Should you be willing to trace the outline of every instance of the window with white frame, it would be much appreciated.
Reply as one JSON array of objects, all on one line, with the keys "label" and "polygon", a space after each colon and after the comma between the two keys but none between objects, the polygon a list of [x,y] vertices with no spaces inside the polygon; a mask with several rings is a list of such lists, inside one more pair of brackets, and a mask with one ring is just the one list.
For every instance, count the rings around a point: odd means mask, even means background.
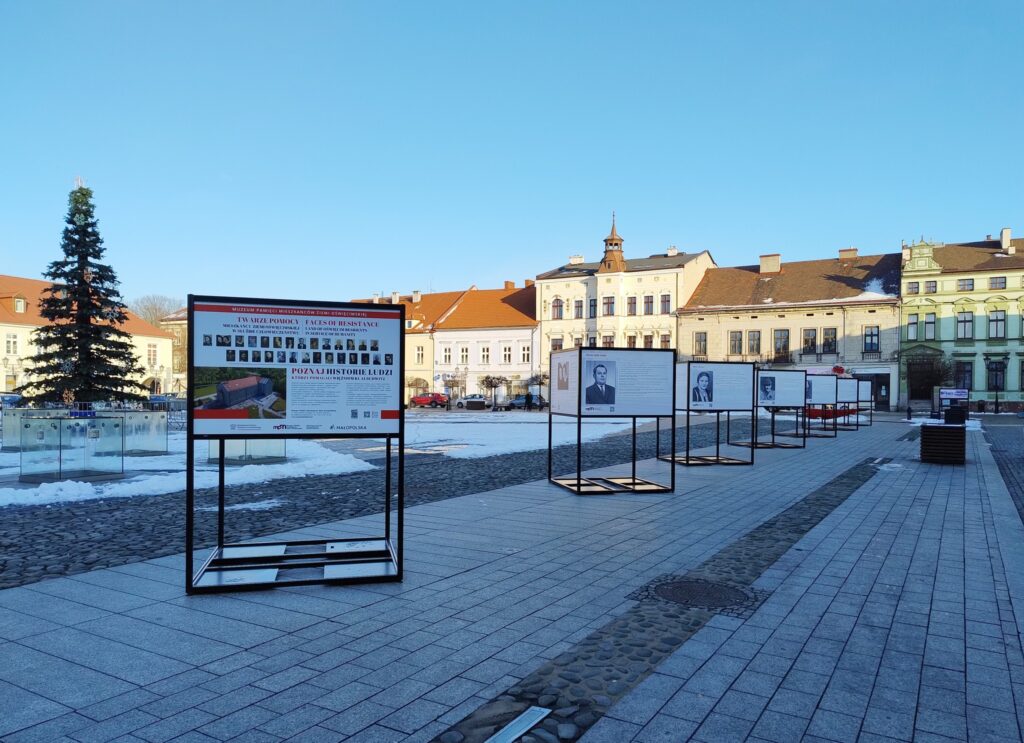
[{"label": "window with white frame", "polygon": [[973,339],[974,335],[974,312],[965,311],[957,313],[956,337],[958,340]]},{"label": "window with white frame", "polygon": [[469,350],[467,346],[461,346],[459,350],[459,356],[460,360],[459,363],[464,365],[469,363]]},{"label": "window with white frame", "polygon": [[442,363],[447,364],[451,364],[452,357],[451,348],[450,346],[444,346],[442,352]]},{"label": "window with white frame", "polygon": [[521,363],[527,364],[531,362],[531,348],[528,344],[521,347]]},{"label": "window with white frame", "polygon": [[25,299],[20,298],[16,298],[14,302],[15,313],[25,313],[27,309],[27,303]]},{"label": "window with white frame", "polygon": [[1006,312],[1003,310],[993,310],[988,313],[988,337],[991,339],[1006,339]]},{"label": "window with white frame", "polygon": [[918,321],[919,317],[917,313],[908,315],[907,330],[907,339],[913,341],[918,340]]},{"label": "window with white frame", "polygon": [[480,360],[482,364],[490,364],[490,347],[485,345],[481,347],[480,352]]},{"label": "window with white frame", "polygon": [[18,336],[14,333],[6,333],[5,350],[6,354],[18,354]]},{"label": "window with white frame", "polygon": [[148,343],[147,346],[147,364],[149,367],[153,367],[157,365],[157,345],[154,343]]},{"label": "window with white frame", "polygon": [[504,345],[502,348],[502,360],[504,364],[508,364],[512,363],[512,345]]},{"label": "window with white frame", "polygon": [[927,313],[925,316],[925,327],[924,340],[936,340],[936,313]]},{"label": "window with white frame", "polygon": [[416,346],[415,353],[415,359],[417,365],[422,365],[424,362],[424,346]]}]

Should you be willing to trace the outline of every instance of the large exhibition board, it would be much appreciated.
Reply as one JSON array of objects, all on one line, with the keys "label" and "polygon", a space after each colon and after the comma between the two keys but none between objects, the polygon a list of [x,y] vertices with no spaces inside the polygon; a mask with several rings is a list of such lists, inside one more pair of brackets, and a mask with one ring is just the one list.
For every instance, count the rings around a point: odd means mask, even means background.
[{"label": "large exhibition board", "polygon": [[551,390],[550,408],[553,413],[569,415],[579,415],[579,369],[580,353],[578,349],[572,348],[553,352],[550,357],[550,368]]},{"label": "large exhibition board", "polygon": [[673,390],[674,352],[667,350],[644,350],[601,348],[586,348],[581,350],[579,373],[580,414],[586,416],[671,416],[673,412]]},{"label": "large exhibition board", "polygon": [[709,411],[728,411],[751,410],[754,406],[754,365],[749,363],[711,362],[690,362],[677,365],[676,380],[676,406],[678,410]]},{"label": "large exhibition board", "polygon": [[806,403],[806,372],[802,370],[758,370],[757,375],[757,405],[764,407],[804,407]]},{"label": "large exhibition board", "polygon": [[194,436],[221,436],[384,435],[399,434],[402,404],[403,313],[401,308],[351,303],[324,303],[236,298],[189,297],[189,402]]},{"label": "large exhibition board", "polygon": [[858,380],[858,402],[867,403],[873,402],[872,383],[866,380]]},{"label": "large exhibition board", "polygon": [[837,403],[858,403],[858,380],[850,378],[839,378],[837,382]]},{"label": "large exhibition board", "polygon": [[838,376],[829,374],[809,374],[807,377],[807,404],[812,405],[835,405],[837,402],[838,384]]}]

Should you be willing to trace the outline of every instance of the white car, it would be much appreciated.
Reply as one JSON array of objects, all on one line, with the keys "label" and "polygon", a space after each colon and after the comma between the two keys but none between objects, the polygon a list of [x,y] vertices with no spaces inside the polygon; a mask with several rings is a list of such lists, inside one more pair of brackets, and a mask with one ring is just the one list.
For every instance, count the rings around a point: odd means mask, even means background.
[{"label": "white car", "polygon": [[460,409],[468,407],[468,403],[475,402],[481,403],[486,407],[491,407],[491,401],[482,394],[470,394],[457,399],[455,403],[455,407]]}]

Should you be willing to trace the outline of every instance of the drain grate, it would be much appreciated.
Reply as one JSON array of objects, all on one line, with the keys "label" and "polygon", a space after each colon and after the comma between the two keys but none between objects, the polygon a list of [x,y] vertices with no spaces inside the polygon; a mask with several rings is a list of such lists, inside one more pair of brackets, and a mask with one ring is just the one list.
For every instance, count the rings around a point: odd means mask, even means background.
[{"label": "drain grate", "polygon": [[638,601],[668,602],[673,604],[716,612],[729,616],[748,619],[769,594],[765,591],[712,580],[687,574],[670,574],[658,577],[639,589],[628,595],[628,598]]},{"label": "drain grate", "polygon": [[731,586],[698,579],[688,579],[684,578],[654,586],[654,593],[662,599],[686,606],[710,609],[718,609],[735,607],[746,603],[751,599],[744,591]]}]

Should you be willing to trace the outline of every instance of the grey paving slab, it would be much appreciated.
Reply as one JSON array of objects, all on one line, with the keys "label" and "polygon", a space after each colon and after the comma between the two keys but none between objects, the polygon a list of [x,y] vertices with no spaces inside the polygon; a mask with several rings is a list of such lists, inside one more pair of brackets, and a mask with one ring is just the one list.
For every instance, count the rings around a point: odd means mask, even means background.
[{"label": "grey paving slab", "polygon": [[57,718],[70,711],[68,707],[5,682],[0,682],[0,736],[1,736]]},{"label": "grey paving slab", "polygon": [[[14,734],[145,740],[184,739],[429,740],[631,608],[630,593],[661,574],[694,569],[869,454],[893,460],[776,560],[754,584],[769,596],[748,618],[716,616],[589,729],[584,740],[721,740],[738,737],[789,741],[806,734],[836,739],[971,734],[981,739],[1014,725],[1018,736],[1024,673],[1017,608],[1024,527],[1006,520],[1013,508],[994,462],[972,433],[972,464],[961,469],[915,463],[912,442],[900,442],[902,424],[880,424],[832,441],[814,441],[806,451],[760,452],[741,489],[728,469],[681,470],[678,495],[578,498],[541,482],[416,506],[407,512],[408,580],[402,585],[298,588],[240,596],[184,597],[181,590],[180,554],[0,593],[0,634],[16,663],[0,679],[54,706],[54,715]],[[298,530],[319,535],[368,530],[371,518]]]}]

